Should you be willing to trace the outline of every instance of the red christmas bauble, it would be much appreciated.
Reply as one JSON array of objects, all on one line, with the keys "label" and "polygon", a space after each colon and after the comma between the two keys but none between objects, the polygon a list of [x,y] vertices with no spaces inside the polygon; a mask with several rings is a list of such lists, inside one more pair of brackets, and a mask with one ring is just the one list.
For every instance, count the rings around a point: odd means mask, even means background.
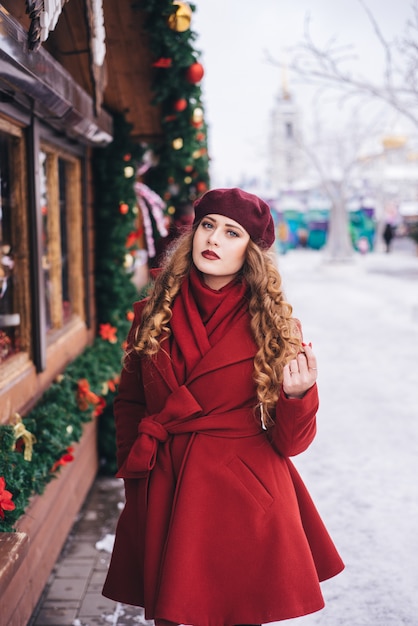
[{"label": "red christmas bauble", "polygon": [[199,181],[198,183],[197,181],[196,187],[197,191],[201,193],[207,190],[207,186],[205,182],[203,181]]},{"label": "red christmas bauble", "polygon": [[202,65],[200,63],[196,62],[195,61],[186,71],[186,80],[191,83],[194,84],[200,82],[203,77],[204,73],[204,69]]},{"label": "red christmas bauble", "polygon": [[182,98],[175,101],[174,106],[174,110],[178,112],[182,112],[183,111],[187,108],[188,102],[185,98]]},{"label": "red christmas bauble", "polygon": [[128,213],[129,209],[129,205],[125,203],[120,203],[119,206],[119,210],[122,215],[126,215]]}]

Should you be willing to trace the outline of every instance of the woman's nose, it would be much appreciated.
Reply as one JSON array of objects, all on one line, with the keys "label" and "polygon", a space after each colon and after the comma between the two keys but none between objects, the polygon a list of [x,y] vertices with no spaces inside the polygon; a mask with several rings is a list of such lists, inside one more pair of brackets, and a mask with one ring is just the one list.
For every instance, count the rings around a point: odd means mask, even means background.
[{"label": "woman's nose", "polygon": [[213,245],[218,245],[217,236],[217,232],[214,228],[214,230],[211,230],[208,235],[208,243],[212,244]]}]

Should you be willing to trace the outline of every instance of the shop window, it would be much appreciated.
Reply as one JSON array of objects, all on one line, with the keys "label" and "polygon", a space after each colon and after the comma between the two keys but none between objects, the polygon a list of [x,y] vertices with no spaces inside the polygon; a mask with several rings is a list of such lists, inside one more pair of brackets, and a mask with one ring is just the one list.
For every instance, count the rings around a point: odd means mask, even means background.
[{"label": "shop window", "polygon": [[0,295],[0,368],[14,356],[30,349],[30,306],[28,260],[26,199],[24,193],[24,169],[21,164],[25,162],[24,143],[20,129],[0,119]]},{"label": "shop window", "polygon": [[84,317],[84,293],[83,276],[80,165],[77,160],[47,147],[43,147],[40,154],[41,178],[40,182],[42,223],[42,260],[47,330],[50,336],[58,329],[63,327],[76,316]]},{"label": "shop window", "polygon": [[[83,250],[82,172],[80,158],[61,147],[42,143],[34,156],[31,151],[32,144],[28,142],[26,128],[0,116],[0,389],[33,360],[40,372],[45,368],[46,358],[45,348],[81,320],[85,320],[85,296]],[[33,195],[28,195],[30,177],[38,171]],[[34,161],[34,171],[29,169]]]}]

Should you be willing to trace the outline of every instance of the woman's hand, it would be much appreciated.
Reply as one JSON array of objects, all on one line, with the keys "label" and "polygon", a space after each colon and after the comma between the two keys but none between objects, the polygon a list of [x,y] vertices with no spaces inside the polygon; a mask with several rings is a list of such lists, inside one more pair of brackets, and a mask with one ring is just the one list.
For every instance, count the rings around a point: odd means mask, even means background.
[{"label": "woman's hand", "polygon": [[304,348],[304,352],[300,352],[295,359],[292,359],[288,364],[284,366],[283,373],[283,390],[288,398],[302,398],[307,391],[313,386],[317,378],[317,365],[316,358],[310,345],[303,344]]}]

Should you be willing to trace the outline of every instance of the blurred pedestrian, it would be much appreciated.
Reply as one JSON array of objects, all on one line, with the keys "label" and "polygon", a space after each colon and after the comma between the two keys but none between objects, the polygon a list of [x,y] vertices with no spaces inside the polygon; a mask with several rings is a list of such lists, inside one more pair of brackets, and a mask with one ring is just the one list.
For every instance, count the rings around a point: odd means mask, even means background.
[{"label": "blurred pedestrian", "polygon": [[391,244],[394,237],[395,232],[393,231],[395,230],[393,225],[392,224],[388,222],[385,226],[383,233],[383,238],[385,242],[386,248],[386,253],[390,253]]},{"label": "blurred pedestrian", "polygon": [[192,231],[181,238],[163,268],[148,299],[137,303],[115,407],[119,476],[125,480],[126,504],[118,523],[112,558],[103,594],[121,602],[145,607],[145,618],[155,620],[156,626],[183,624],[199,626],[231,626],[237,624],[257,624],[288,619],[320,610],[324,604],[319,582],[339,573],[344,566],[300,477],[289,458],[306,450],[316,433],[317,387],[317,361],[311,346],[302,342],[300,327],[283,295],[280,275],[269,252],[276,236],[269,206],[256,196],[239,189],[212,189],[195,202],[195,218]]}]

